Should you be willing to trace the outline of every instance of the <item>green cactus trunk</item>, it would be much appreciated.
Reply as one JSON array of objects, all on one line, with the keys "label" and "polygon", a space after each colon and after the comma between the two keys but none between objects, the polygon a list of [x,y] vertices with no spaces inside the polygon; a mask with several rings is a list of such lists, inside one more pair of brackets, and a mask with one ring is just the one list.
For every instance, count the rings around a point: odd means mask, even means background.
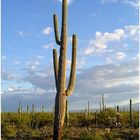
[{"label": "green cactus trunk", "polygon": [[55,100],[55,110],[54,125],[53,140],[62,140],[62,132],[64,123],[66,107],[66,96],[70,96],[74,88],[76,75],[76,49],[77,39],[75,34],[73,35],[72,44],[72,59],[70,77],[68,87],[66,90],[66,59],[67,41],[67,0],[63,0],[62,3],[62,21],[61,34],[61,38],[59,37],[58,28],[58,19],[55,13],[53,16],[54,24],[55,38],[57,45],[61,46],[60,47],[60,50],[59,61],[58,61],[56,48],[53,51],[54,69],[55,80],[56,88],[57,92]]},{"label": "green cactus trunk", "polygon": [[[117,122],[119,122],[120,121],[119,114],[117,114]],[[119,106],[117,104],[117,113],[119,113]]]}]

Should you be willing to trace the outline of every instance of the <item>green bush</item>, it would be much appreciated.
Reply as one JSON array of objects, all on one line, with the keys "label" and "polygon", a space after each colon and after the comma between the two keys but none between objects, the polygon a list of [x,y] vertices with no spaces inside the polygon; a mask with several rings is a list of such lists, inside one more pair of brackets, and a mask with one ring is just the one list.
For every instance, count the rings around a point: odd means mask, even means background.
[{"label": "green bush", "polygon": [[113,125],[115,122],[116,117],[116,113],[113,109],[109,108],[104,111],[99,112],[97,115],[97,120],[98,124],[101,124],[106,126]]},{"label": "green bush", "polygon": [[102,136],[100,134],[96,133],[94,135],[90,133],[86,132],[85,132],[81,134],[80,140],[103,140]]}]

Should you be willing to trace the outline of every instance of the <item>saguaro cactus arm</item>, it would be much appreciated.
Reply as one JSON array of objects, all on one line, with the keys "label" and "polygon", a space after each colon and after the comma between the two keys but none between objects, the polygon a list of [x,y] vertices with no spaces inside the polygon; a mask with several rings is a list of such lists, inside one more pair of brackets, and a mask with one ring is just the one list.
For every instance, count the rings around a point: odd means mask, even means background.
[{"label": "saguaro cactus arm", "polygon": [[76,76],[76,54],[77,42],[77,38],[75,34],[74,34],[72,38],[72,59],[71,66],[70,77],[68,87],[66,90],[66,96],[70,96],[71,95],[74,88]]},{"label": "saguaro cactus arm", "polygon": [[58,18],[56,14],[53,14],[54,27],[55,37],[56,42],[59,46],[61,44],[60,41],[60,39],[58,29]]},{"label": "saguaro cactus arm", "polygon": [[53,49],[53,59],[54,71],[55,79],[56,89],[58,86],[58,63],[57,50],[55,49]]}]

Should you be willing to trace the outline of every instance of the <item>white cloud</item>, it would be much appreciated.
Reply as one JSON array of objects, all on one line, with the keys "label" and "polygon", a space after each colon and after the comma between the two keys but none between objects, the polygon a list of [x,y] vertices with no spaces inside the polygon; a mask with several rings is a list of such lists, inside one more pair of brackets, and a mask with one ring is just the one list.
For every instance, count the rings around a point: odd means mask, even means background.
[{"label": "white cloud", "polygon": [[8,87],[8,92],[12,92],[10,93],[15,92],[17,92],[18,90],[18,92],[22,90],[23,92],[23,89],[22,88],[18,86],[13,85]]},{"label": "white cloud", "polygon": [[128,26],[125,26],[125,31],[126,37],[128,37],[134,40],[134,41],[138,41],[139,39],[139,25],[132,25]]},{"label": "white cloud", "polygon": [[47,27],[43,30],[43,34],[48,35],[50,35],[52,32],[52,28],[51,27]]},{"label": "white cloud", "polygon": [[18,34],[20,37],[24,37],[29,36],[29,33],[21,30],[18,30]]},{"label": "white cloud", "polygon": [[116,58],[117,60],[121,60],[125,58],[126,56],[127,55],[122,52],[117,52],[116,54]]},{"label": "white cloud", "polygon": [[[79,60],[81,61],[76,61],[76,65],[77,69],[80,69],[84,66],[85,62],[84,60]],[[71,68],[71,60],[67,60],[66,63],[67,63],[67,67],[68,69]]]},{"label": "white cloud", "polygon": [[[94,108],[95,106],[99,107],[98,106],[102,92],[103,93],[105,97],[105,102],[107,105],[112,104],[112,105],[117,104],[126,100],[137,98],[138,98],[138,60],[139,59],[123,63],[95,66],[89,69],[84,69],[81,73],[77,74],[76,83],[74,93],[69,99],[70,104],[73,103],[70,107],[71,110],[75,105],[77,109],[82,109],[86,104],[89,100],[94,103]],[[23,102],[25,106],[29,103],[35,103],[36,106],[40,106],[42,104],[46,104],[47,102],[47,109],[50,110],[54,103],[56,91],[55,90],[55,84],[53,72],[53,69],[45,68],[45,69],[31,73],[33,74],[29,73],[22,80],[31,84],[34,87],[31,89],[24,89],[20,87],[13,86],[9,86],[9,93],[13,93],[11,94],[6,94],[6,91],[2,96],[2,103],[4,103],[4,101],[8,101],[8,105],[6,102],[3,106],[5,110],[8,109],[14,110],[16,105],[14,104],[16,103],[18,104],[19,99],[22,99],[22,104]],[[41,96],[36,96],[37,94],[41,94]],[[23,94],[26,93],[28,94]],[[10,107],[8,106],[11,105]]]},{"label": "white cloud", "polygon": [[139,33],[139,29],[138,25],[131,25],[129,26],[125,26],[125,27],[121,29],[117,29],[113,32],[112,33],[110,32],[106,32],[104,33],[97,31],[94,38],[89,40],[88,47],[84,49],[84,54],[87,55],[93,54],[98,52],[102,52],[106,49],[108,48],[108,44],[111,43],[120,42],[124,40],[125,39],[130,39],[134,41],[138,41]]},{"label": "white cloud", "polygon": [[5,56],[4,54],[1,59],[4,60],[7,58],[6,54]]},{"label": "white cloud", "polygon": [[2,72],[1,74],[2,78],[2,80],[16,80],[18,77],[14,72],[10,70],[2,69],[1,73]]},{"label": "white cloud", "polygon": [[[68,5],[72,3],[74,1],[72,0],[67,0]],[[58,1],[62,3],[62,0],[56,0]]]},{"label": "white cloud", "polygon": [[101,4],[104,4],[110,2],[117,2],[117,0],[101,0]]},{"label": "white cloud", "polygon": [[14,65],[16,65],[20,64],[20,61],[16,61],[15,60]]},{"label": "white cloud", "polygon": [[103,33],[97,31],[95,35],[95,38],[90,40],[89,43],[89,47],[87,47],[84,51],[86,55],[92,54],[92,53],[100,51],[107,48],[107,44],[110,42],[119,41],[124,38],[125,34],[124,30],[122,29],[118,29],[116,30],[112,33],[107,32]]},{"label": "white cloud", "polygon": [[27,69],[31,70],[35,70],[37,67],[38,66],[40,65],[40,61],[38,60],[32,61],[30,60],[26,62]]},{"label": "white cloud", "polygon": [[109,57],[106,58],[106,63],[109,64],[113,63],[113,60]]},{"label": "white cloud", "polygon": [[40,55],[36,55],[37,59],[44,59],[44,56]]},{"label": "white cloud", "polygon": [[55,43],[48,43],[50,44],[46,44],[42,47],[46,49],[53,48],[54,44]]},{"label": "white cloud", "polygon": [[136,10],[138,10],[140,5],[140,4],[139,0],[101,0],[101,3],[102,5],[110,2],[116,3],[117,2],[121,4],[126,4],[131,7],[135,9]]},{"label": "white cloud", "polygon": [[140,4],[139,0],[131,1],[133,0],[124,0],[124,4],[125,3],[132,7],[133,9],[134,7],[137,11],[138,9],[140,5]]},{"label": "white cloud", "polygon": [[95,49],[92,47],[88,47],[84,50],[84,54],[87,55],[93,54],[93,53]]}]

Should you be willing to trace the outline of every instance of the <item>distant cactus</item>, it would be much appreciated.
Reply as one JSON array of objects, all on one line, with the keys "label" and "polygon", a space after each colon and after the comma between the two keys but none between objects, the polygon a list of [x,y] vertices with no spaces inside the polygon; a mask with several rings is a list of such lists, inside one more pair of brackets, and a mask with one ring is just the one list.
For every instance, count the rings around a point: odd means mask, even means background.
[{"label": "distant cactus", "polygon": [[61,37],[59,37],[58,26],[58,19],[55,13],[53,16],[55,36],[56,44],[60,46],[60,52],[59,59],[58,61],[57,52],[55,48],[53,51],[54,69],[55,80],[56,88],[57,92],[55,100],[55,110],[54,125],[53,140],[61,140],[62,138],[62,133],[65,116],[66,104],[66,96],[70,96],[74,88],[76,76],[76,54],[77,38],[75,34],[73,35],[72,40],[72,56],[71,69],[69,82],[67,90],[66,87],[66,59],[67,41],[67,0],[62,0],[62,22],[61,33]]},{"label": "distant cactus", "polygon": [[126,111],[124,106],[123,108],[123,112],[125,112]]},{"label": "distant cactus", "polygon": [[119,106],[117,104],[117,122],[121,121],[120,120],[119,113]]},{"label": "distant cactus", "polygon": [[102,108],[103,112],[105,108],[104,105],[104,95],[102,93]]},{"label": "distant cactus", "polygon": [[101,102],[99,102],[100,111],[100,113],[102,109],[101,108]]},{"label": "distant cactus", "polygon": [[42,104],[41,109],[42,114],[44,111],[44,106]]},{"label": "distant cactus", "polygon": [[133,125],[133,121],[132,108],[132,100],[130,98],[130,112],[129,110],[130,114],[130,126],[132,129]]},{"label": "distant cactus", "polygon": [[36,112],[35,111],[35,107],[33,103],[32,105],[32,113]]},{"label": "distant cactus", "polygon": [[90,104],[88,100],[88,118],[90,115]]},{"label": "distant cactus", "polygon": [[26,112],[28,115],[29,111],[29,105],[27,104]]},{"label": "distant cactus", "polygon": [[21,113],[22,109],[20,101],[19,100],[18,111],[18,115],[20,119],[21,117]]},{"label": "distant cactus", "polygon": [[117,112],[119,112],[119,106],[117,104]]},{"label": "distant cactus", "polygon": [[88,106],[86,104],[85,112],[85,116],[89,115],[88,114]]}]

